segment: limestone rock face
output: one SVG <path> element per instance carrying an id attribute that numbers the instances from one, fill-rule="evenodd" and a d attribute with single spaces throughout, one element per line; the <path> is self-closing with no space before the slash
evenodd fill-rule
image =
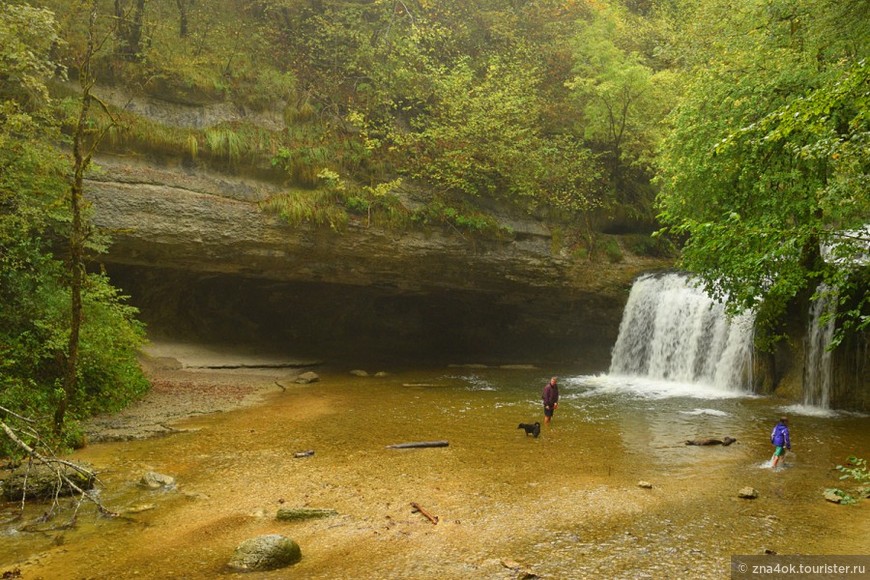
<path id="1" fill-rule="evenodd" d="M 178 168 L 159 168 L 126 160 L 104 158 L 98 161 L 102 171 L 91 178 L 86 187 L 95 211 L 95 223 L 114 232 L 110 260 L 135 265 L 172 267 L 195 271 L 246 275 L 274 280 L 320 282 L 355 285 L 376 285 L 408 291 L 431 289 L 465 289 L 500 293 L 507 287 L 523 289 L 552 287 L 565 280 L 567 263 L 549 253 L 550 233 L 536 222 L 509 221 L 516 238 L 507 242 L 473 241 L 440 229 L 393 231 L 352 222 L 343 233 L 308 225 L 292 226 L 261 210 L 256 203 L 280 192 L 274 185 Z"/>
<path id="2" fill-rule="evenodd" d="M 222 339 L 245 333 L 282 345 L 337 348 L 341 345 L 382 345 L 387 351 L 399 353 L 411 344 L 431 352 L 443 350 L 471 357 L 491 353 L 526 357 L 516 362 L 573 356 L 595 361 L 597 369 L 607 364 L 632 279 L 639 272 L 666 265 L 659 261 L 633 259 L 617 264 L 576 261 L 554 248 L 550 232 L 539 222 L 504 215 L 500 220 L 514 233 L 505 240 L 477 240 L 449 228 L 390 230 L 352 221 L 342 233 L 306 224 L 293 226 L 262 210 L 257 203 L 281 191 L 275 184 L 179 166 L 160 166 L 122 157 L 102 157 L 86 183 L 86 194 L 92 203 L 94 223 L 110 232 L 113 241 L 108 254 L 101 258 L 114 282 L 131 295 L 151 328 L 173 325 L 187 334 Z"/>

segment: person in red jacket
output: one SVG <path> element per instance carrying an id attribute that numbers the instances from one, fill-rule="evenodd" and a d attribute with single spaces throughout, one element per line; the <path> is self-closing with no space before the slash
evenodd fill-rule
<path id="1" fill-rule="evenodd" d="M 554 411 L 558 407 L 559 393 L 557 382 L 557 377 L 553 376 L 545 387 L 544 387 L 542 396 L 544 408 L 544 424 L 550 424 Z"/>

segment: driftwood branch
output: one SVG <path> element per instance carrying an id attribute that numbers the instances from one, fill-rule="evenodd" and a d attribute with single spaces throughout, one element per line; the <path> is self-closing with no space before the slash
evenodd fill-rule
<path id="1" fill-rule="evenodd" d="M 447 447 L 450 443 L 445 440 L 439 440 L 437 441 L 412 442 L 389 445 L 386 448 L 393 449 L 418 448 Z"/>
<path id="2" fill-rule="evenodd" d="M 108 509 L 95 497 L 84 490 L 69 477 L 58 466 L 66 466 L 83 475 L 88 479 L 97 479 L 96 474 L 80 465 L 54 457 L 46 457 L 22 440 L 17 434 L 6 422 L 0 421 L 0 428 L 11 441 L 31 458 L 36 460 L 52 470 L 58 480 L 80 495 L 79 505 L 86 499 L 95 504 L 101 514 L 113 516 L 118 515 Z M 55 504 L 59 495 L 55 493 Z M 23 495 L 22 502 L 26 501 Z M 75 512 L 79 511 L 77 506 Z"/>
<path id="3" fill-rule="evenodd" d="M 434 516 L 422 507 L 416 502 L 411 502 L 411 506 L 415 509 L 414 510 L 420 513 L 428 519 L 434 524 L 437 524 L 439 520 L 438 516 Z"/>
<path id="4" fill-rule="evenodd" d="M 686 440 L 685 445 L 703 446 L 718 445 L 728 446 L 736 441 L 737 439 L 727 436 L 722 439 L 723 440 L 713 438 Z"/>
<path id="5" fill-rule="evenodd" d="M 11 415 L 18 419 L 27 423 L 34 424 L 35 422 L 34 420 L 20 415 L 0 405 L 0 411 L 7 414 Z"/>

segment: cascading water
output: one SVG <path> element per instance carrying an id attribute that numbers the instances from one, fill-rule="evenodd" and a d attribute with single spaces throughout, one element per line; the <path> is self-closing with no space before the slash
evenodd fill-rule
<path id="1" fill-rule="evenodd" d="M 805 359 L 803 383 L 803 401 L 805 405 L 828 409 L 830 405 L 831 375 L 831 353 L 827 348 L 831 343 L 835 328 L 836 297 L 825 284 L 821 284 L 817 291 L 818 298 L 812 303 L 805 343 Z"/>
<path id="2" fill-rule="evenodd" d="M 623 314 L 617 341 L 613 349 L 609 374 L 635 376 L 687 383 L 700 383 L 725 391 L 751 391 L 752 347 L 754 315 L 746 314 L 729 319 L 725 314 L 723 304 L 714 301 L 701 289 L 695 287 L 687 276 L 675 273 L 643 275 L 635 281 Z"/>

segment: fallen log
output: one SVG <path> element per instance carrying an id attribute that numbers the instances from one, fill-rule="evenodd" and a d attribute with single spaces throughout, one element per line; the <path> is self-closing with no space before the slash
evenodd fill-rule
<path id="1" fill-rule="evenodd" d="M 333 509 L 309 508 L 301 507 L 303 508 L 280 508 L 277 513 L 276 519 L 284 521 L 291 521 L 332 517 L 339 513 Z"/>
<path id="2" fill-rule="evenodd" d="M 689 440 L 685 441 L 685 445 L 705 446 L 716 445 L 720 445 L 727 446 L 735 442 L 737 439 L 730 437 L 726 436 L 721 440 L 713 438 L 701 439 Z"/>
<path id="3" fill-rule="evenodd" d="M 437 441 L 412 442 L 389 445 L 386 448 L 393 449 L 418 448 L 446 447 L 450 444 L 445 440 L 439 440 Z"/>
<path id="4" fill-rule="evenodd" d="M 415 502 L 411 502 L 411 506 L 415 509 L 414 510 L 420 513 L 428 519 L 434 524 L 437 524 L 439 519 L 438 516 L 434 516 Z"/>

